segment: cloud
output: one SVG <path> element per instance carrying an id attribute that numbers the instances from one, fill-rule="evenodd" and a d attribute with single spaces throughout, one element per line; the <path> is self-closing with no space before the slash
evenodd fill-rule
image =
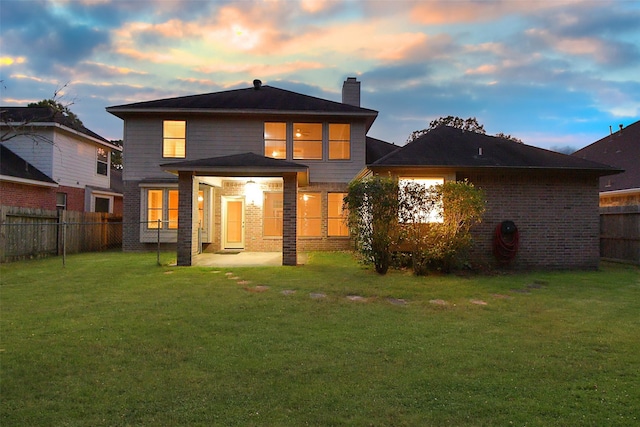
<path id="1" fill-rule="evenodd" d="M 411 9 L 411 18 L 418 23 L 432 25 L 474 23 L 479 22 L 499 20 L 505 16 L 557 8 L 564 5 L 577 3 L 577 1 L 564 1 L 560 0 L 550 1 L 529 2 L 508 0 L 476 2 L 472 1 L 458 1 L 454 2 L 439 0 L 426 2 L 417 2 Z"/>
<path id="2" fill-rule="evenodd" d="M 64 17 L 54 13 L 49 3 L 41 2 L 11 2 L 3 2 L 0 18 L 0 25 L 2 29 L 2 42 L 5 55 L 26 57 L 30 68 L 39 73 L 46 73 L 54 64 L 63 63 L 71 65 L 91 56 L 100 46 L 104 46 L 109 38 L 106 32 L 84 24 L 74 24 Z"/>

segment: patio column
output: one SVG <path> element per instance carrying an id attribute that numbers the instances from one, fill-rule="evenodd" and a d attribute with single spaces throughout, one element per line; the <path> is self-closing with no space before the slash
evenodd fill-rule
<path id="1" fill-rule="evenodd" d="M 177 266 L 191 266 L 193 257 L 197 252 L 198 239 L 197 238 L 197 228 L 194 224 L 194 207 L 193 198 L 197 191 L 194 191 L 195 182 L 193 172 L 179 172 L 178 195 L 179 195 L 178 204 L 178 219 L 177 242 Z"/>
<path id="2" fill-rule="evenodd" d="M 283 175 L 283 230 L 282 265 L 288 265 L 293 266 L 297 265 L 297 173 L 288 173 Z"/>

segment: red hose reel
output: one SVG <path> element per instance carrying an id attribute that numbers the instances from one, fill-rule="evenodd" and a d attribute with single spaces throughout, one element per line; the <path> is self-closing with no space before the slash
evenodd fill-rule
<path id="1" fill-rule="evenodd" d="M 514 221 L 507 220 L 502 222 L 496 226 L 494 233 L 493 246 L 493 251 L 494 255 L 500 264 L 505 265 L 509 264 L 515 257 L 517 253 L 519 245 L 519 233 Z"/>

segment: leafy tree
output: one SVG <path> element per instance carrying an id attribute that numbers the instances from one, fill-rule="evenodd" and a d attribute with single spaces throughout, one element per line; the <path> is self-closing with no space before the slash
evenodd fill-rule
<path id="1" fill-rule="evenodd" d="M 122 155 L 122 151 L 112 150 L 111 153 L 111 167 L 115 169 L 122 170 L 123 168 Z M 110 143 L 119 147 L 123 147 L 123 143 L 122 140 L 111 140 Z"/>
<path id="2" fill-rule="evenodd" d="M 385 275 L 391 263 L 391 247 L 398 239 L 398 182 L 391 178 L 376 176 L 370 178 L 353 181 L 349 186 L 348 193 L 344 200 L 345 208 L 349 211 L 348 220 L 349 228 L 354 238 L 357 250 L 362 254 L 365 261 L 373 263 L 377 272 Z"/>
<path id="3" fill-rule="evenodd" d="M 84 126 L 82 122 L 77 115 L 70 110 L 68 106 L 72 104 L 64 105 L 62 104 L 55 99 L 44 99 L 40 101 L 35 103 L 29 103 L 26 107 L 43 107 L 50 108 L 54 113 L 58 113 L 69 119 L 70 124 L 73 126 Z"/>
<path id="4" fill-rule="evenodd" d="M 449 116 L 445 117 L 441 117 L 430 122 L 429 127 L 425 129 L 413 131 L 407 139 L 407 143 L 411 142 L 414 140 L 427 133 L 431 130 L 441 126 L 449 126 L 477 133 L 486 134 L 486 132 L 483 125 L 479 123 L 475 117 L 472 117 L 465 119 L 459 117 Z"/>
<path id="5" fill-rule="evenodd" d="M 448 116 L 446 117 L 441 117 L 435 120 L 431 121 L 429 127 L 425 129 L 413 131 L 407 139 L 407 143 L 411 142 L 424 135 L 435 128 L 442 126 L 448 126 L 482 134 L 486 134 L 486 132 L 483 125 L 479 123 L 475 117 L 472 117 L 465 119 L 458 117 Z M 494 136 L 519 143 L 523 143 L 522 140 L 512 135 L 499 132 Z"/>
<path id="6" fill-rule="evenodd" d="M 1 110 L 0 117 L 4 129 L 0 137 L 0 142 L 4 142 L 19 136 L 27 136 L 35 142 L 44 142 L 53 144 L 53 141 L 40 133 L 38 129 L 33 126 L 34 122 L 42 121 L 43 117 L 16 118 L 8 114 L 6 110 Z M 60 92 L 69 84 L 65 84 L 54 92 L 54 96 L 49 99 L 44 99 L 35 103 L 29 103 L 26 107 L 46 107 L 51 109 L 54 113 L 58 113 L 68 119 L 68 124 L 72 127 L 79 127 L 83 126 L 81 120 L 68 107 L 74 103 L 61 104 L 61 98 Z M 3 83 L 3 88 L 6 89 Z"/>
<path id="7" fill-rule="evenodd" d="M 495 136 L 500 138 L 508 140 L 519 143 L 523 143 L 524 142 L 520 139 L 509 134 L 505 134 L 501 132 L 500 132 L 495 135 Z"/>

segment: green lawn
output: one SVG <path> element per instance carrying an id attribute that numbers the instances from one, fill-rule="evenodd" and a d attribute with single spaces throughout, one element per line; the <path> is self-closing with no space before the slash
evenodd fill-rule
<path id="1" fill-rule="evenodd" d="M 543 272 L 466 277 L 448 276 L 413 277 L 409 272 L 393 271 L 382 277 L 356 263 L 349 254 L 314 253 L 306 266 L 225 269 L 168 267 L 172 254 L 163 255 L 165 266 L 157 267 L 154 254 L 107 254 L 70 255 L 65 269 L 59 258 L 2 265 L 0 269 L 0 398 L 0 426 L 163 426 L 196 425 L 244 426 L 257 425 L 456 426 L 467 425 L 504 426 L 624 426 L 640 424 L 640 273 L 636 267 L 607 264 L 598 272 Z"/>

